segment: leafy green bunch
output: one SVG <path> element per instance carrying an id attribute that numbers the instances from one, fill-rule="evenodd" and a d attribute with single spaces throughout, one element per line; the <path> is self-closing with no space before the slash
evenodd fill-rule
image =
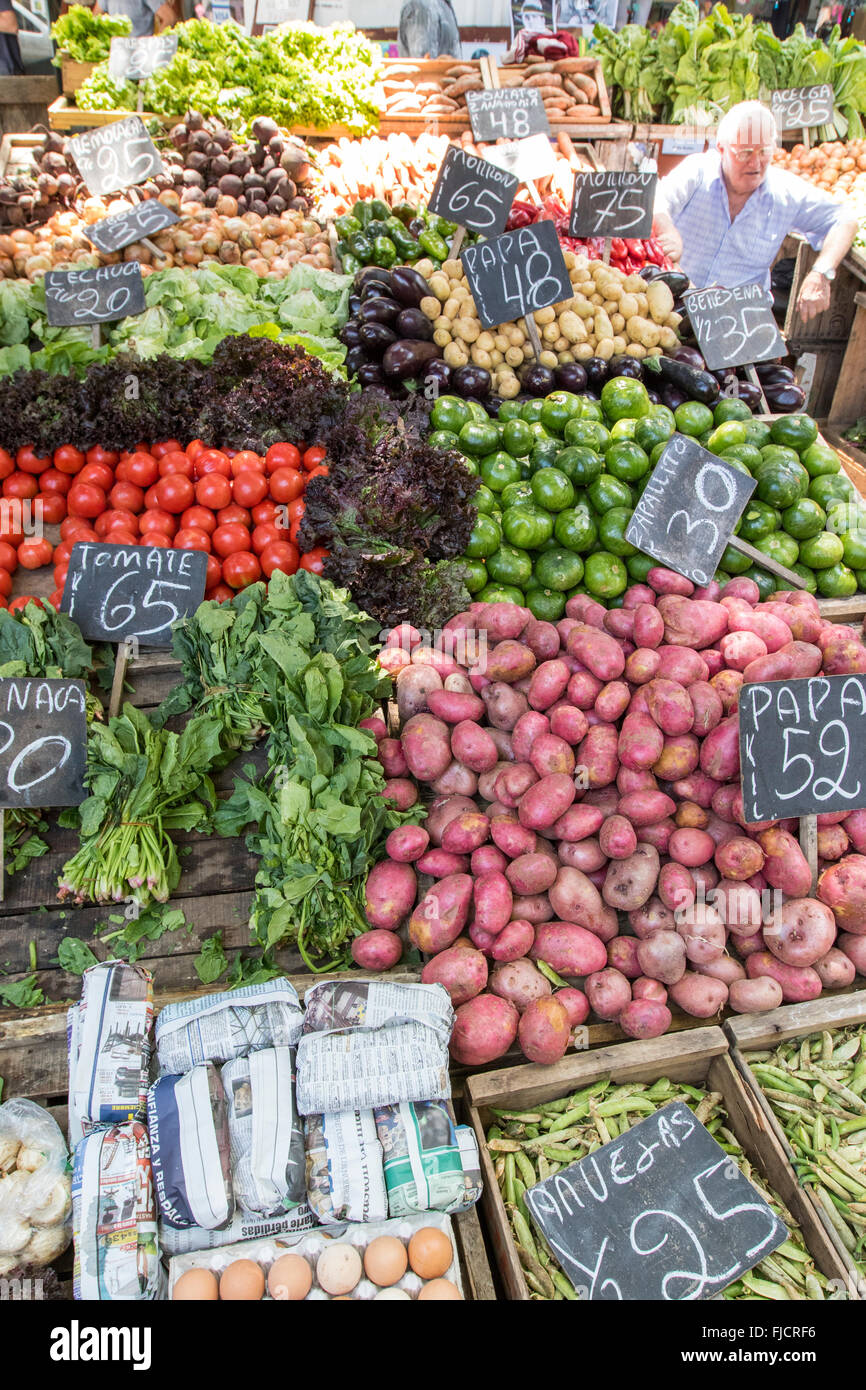
<path id="1" fill-rule="evenodd" d="M 65 15 L 60 16 L 51 26 L 51 36 L 58 52 L 51 62 L 59 67 L 64 57 L 80 63 L 97 63 L 108 59 L 111 39 L 116 36 L 130 36 L 132 31 L 132 20 L 126 15 L 94 14 L 90 7 L 72 4 Z"/>

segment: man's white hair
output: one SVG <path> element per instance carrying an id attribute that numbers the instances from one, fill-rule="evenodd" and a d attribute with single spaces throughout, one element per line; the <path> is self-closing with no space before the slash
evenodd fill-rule
<path id="1" fill-rule="evenodd" d="M 722 117 L 717 130 L 717 144 L 727 146 L 736 143 L 748 146 L 775 145 L 777 141 L 777 128 L 771 110 L 759 101 L 745 101 L 734 106 Z"/>

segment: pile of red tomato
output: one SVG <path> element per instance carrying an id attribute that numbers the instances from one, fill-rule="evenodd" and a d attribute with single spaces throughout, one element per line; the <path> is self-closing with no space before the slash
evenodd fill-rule
<path id="1" fill-rule="evenodd" d="M 303 496 L 309 478 L 327 472 L 323 448 L 315 445 L 302 452 L 292 443 L 274 443 L 263 457 L 253 451 L 216 450 L 195 439 L 185 447 L 172 439 L 119 454 L 95 447 L 85 453 L 68 444 L 40 457 L 30 448 L 20 449 L 14 457 L 0 448 L 1 498 L 30 504 L 30 516 L 48 525 L 60 523 L 61 542 L 54 548 L 49 540 L 28 535 L 27 509 L 0 505 L 0 605 L 16 611 L 33 597 L 25 594 L 10 600 L 13 573 L 19 566 L 31 571 L 53 563 L 55 588 L 48 601 L 59 608 L 73 543 L 85 540 L 127 545 L 142 544 L 204 551 L 208 557 L 205 598 L 221 601 L 278 569 L 290 575 L 300 567 L 320 574 L 328 552 L 320 547 L 301 556 L 296 538 L 305 507 Z"/>

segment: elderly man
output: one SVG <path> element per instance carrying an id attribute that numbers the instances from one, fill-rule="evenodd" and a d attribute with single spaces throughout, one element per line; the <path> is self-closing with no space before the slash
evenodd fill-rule
<path id="1" fill-rule="evenodd" d="M 770 270 L 784 238 L 790 233 L 802 234 L 819 254 L 812 271 L 805 277 L 797 304 L 804 322 L 829 308 L 830 284 L 857 231 L 858 221 L 842 204 L 791 173 L 771 165 L 778 133 L 770 110 L 758 102 L 746 102 L 732 108 L 719 122 L 716 151 L 689 156 L 659 183 L 655 214 L 655 230 L 670 257 L 678 261 L 698 289 L 718 285 L 729 288 L 756 282 L 770 289 Z"/>

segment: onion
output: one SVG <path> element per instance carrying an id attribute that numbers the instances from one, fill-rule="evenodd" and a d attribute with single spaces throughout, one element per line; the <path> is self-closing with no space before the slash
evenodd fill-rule
<path id="1" fill-rule="evenodd" d="M 237 199 L 226 194 L 222 194 L 217 198 L 215 209 L 218 215 L 229 218 L 236 218 L 238 211 Z"/>
<path id="2" fill-rule="evenodd" d="M 241 260 L 241 255 L 239 247 L 233 241 L 224 241 L 220 249 L 219 255 L 221 263 L 232 264 L 238 264 Z"/>

